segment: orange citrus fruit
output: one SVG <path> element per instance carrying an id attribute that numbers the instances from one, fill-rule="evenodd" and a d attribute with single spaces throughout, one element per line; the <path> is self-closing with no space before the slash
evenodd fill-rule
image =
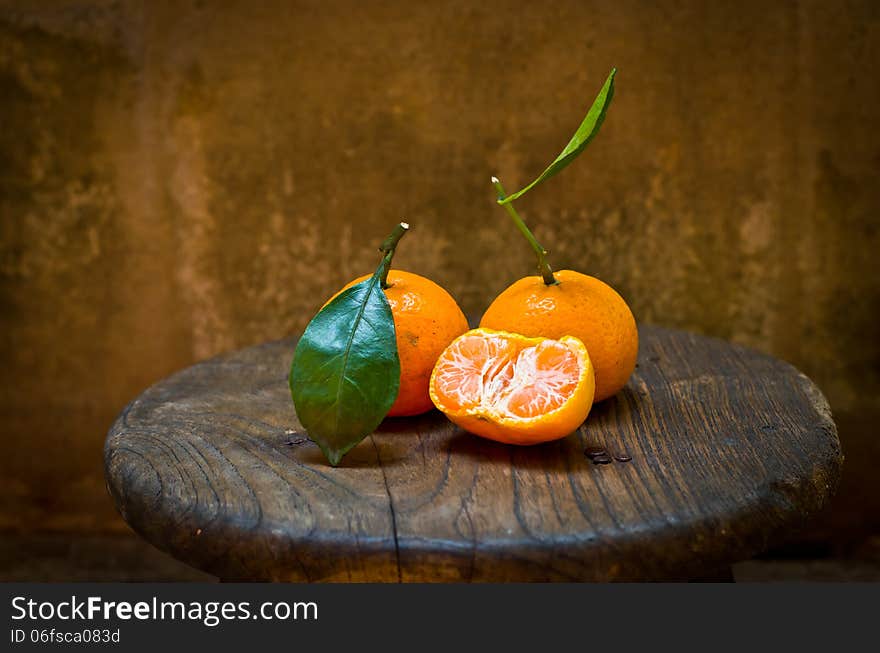
<path id="1" fill-rule="evenodd" d="M 432 409 L 433 405 L 429 394 L 429 381 L 435 361 L 450 342 L 468 329 L 467 320 L 456 302 L 448 292 L 436 283 L 422 276 L 405 271 L 392 269 L 388 272 L 387 282 L 389 286 L 384 291 L 393 315 L 401 374 L 398 395 L 388 414 L 390 416 L 408 416 L 423 413 Z M 373 275 L 364 275 L 348 283 L 339 292 L 367 279 Z"/>
<path id="2" fill-rule="evenodd" d="M 595 386 L 593 369 L 586 347 L 576 337 L 564 336 L 557 340 L 539 337 L 529 338 L 516 334 L 482 328 L 469 331 L 455 339 L 438 358 L 430 380 L 430 395 L 434 405 L 452 421 L 467 431 L 490 439 L 509 444 L 530 445 L 562 438 L 577 429 L 586 418 L 592 404 Z"/>
<path id="3" fill-rule="evenodd" d="M 596 278 L 571 270 L 553 272 L 558 284 L 546 285 L 540 276 L 531 276 L 518 280 L 496 297 L 481 319 L 480 327 L 505 330 L 529 336 L 540 336 L 557 339 L 565 335 L 575 336 L 585 344 L 595 370 L 596 384 L 595 401 L 600 401 L 617 393 L 626 383 L 635 367 L 638 350 L 638 333 L 634 317 L 625 301 L 613 288 Z"/>

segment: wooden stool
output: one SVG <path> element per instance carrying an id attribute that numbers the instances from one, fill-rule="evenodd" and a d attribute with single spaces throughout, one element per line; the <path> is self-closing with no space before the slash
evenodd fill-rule
<path id="1" fill-rule="evenodd" d="M 122 516 L 137 533 L 174 557 L 226 580 L 345 581 L 578 581 L 690 579 L 710 576 L 783 541 L 826 503 L 838 480 L 843 456 L 826 400 L 812 382 L 790 365 L 750 349 L 679 331 L 643 326 L 639 364 L 627 387 L 615 397 L 596 405 L 580 431 L 560 441 L 533 447 L 505 446 L 462 432 L 437 411 L 415 418 L 388 419 L 344 459 L 340 468 L 331 468 L 296 420 L 287 382 L 295 341 L 271 342 L 214 358 L 181 371 L 147 390 L 124 410 L 110 431 L 104 448 L 108 487 Z M 586 448 L 604 448 L 612 462 L 599 465 L 584 454 Z"/>

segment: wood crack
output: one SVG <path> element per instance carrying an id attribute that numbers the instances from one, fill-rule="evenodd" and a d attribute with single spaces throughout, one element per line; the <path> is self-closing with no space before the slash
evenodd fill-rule
<path id="1" fill-rule="evenodd" d="M 378 446 L 372 433 L 370 437 L 376 456 L 382 476 L 384 488 L 388 497 L 389 512 L 390 512 L 397 570 L 398 583 L 402 583 L 402 576 L 398 530 L 397 525 L 397 516 L 393 498 L 391 493 L 386 471 L 382 462 Z"/>

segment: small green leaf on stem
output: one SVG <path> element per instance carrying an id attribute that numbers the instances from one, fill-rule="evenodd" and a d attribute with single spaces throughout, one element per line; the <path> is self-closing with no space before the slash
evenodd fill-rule
<path id="1" fill-rule="evenodd" d="M 520 197 L 537 185 L 555 175 L 570 164 L 586 147 L 598 132 L 603 122 L 614 93 L 614 80 L 617 68 L 613 68 L 583 121 L 570 141 L 559 155 L 538 178 L 522 189 L 503 198 L 499 198 L 498 203 L 504 205 Z"/>
<path id="2" fill-rule="evenodd" d="M 383 259 L 376 271 L 371 277 L 342 292 L 324 307 L 310 322 L 296 347 L 289 377 L 290 389 L 298 418 L 311 437 L 320 447 L 332 466 L 336 466 L 347 452 L 360 442 L 379 425 L 396 399 L 399 388 L 400 368 L 392 313 L 382 288 L 397 243 L 409 226 L 402 222 L 382 245 Z"/>

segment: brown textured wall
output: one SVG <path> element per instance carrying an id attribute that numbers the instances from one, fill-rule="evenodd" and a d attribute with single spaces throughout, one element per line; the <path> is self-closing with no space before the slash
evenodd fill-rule
<path id="1" fill-rule="evenodd" d="M 615 100 L 601 134 L 572 167 L 518 204 L 560 267 L 575 267 L 607 279 L 629 299 L 638 319 L 721 336 L 765 350 L 794 363 L 820 383 L 835 409 L 847 458 L 843 493 L 827 525 L 880 530 L 880 489 L 873 467 L 880 459 L 875 423 L 880 417 L 878 227 L 880 204 L 880 6 L 875 2 L 440 2 L 155 2 L 61 0 L 39 4 L 0 1 L 0 320 L 2 327 L 0 529 L 121 529 L 103 490 L 101 442 L 115 414 L 146 385 L 183 366 L 217 352 L 299 331 L 326 295 L 376 263 L 375 244 L 401 216 L 414 225 L 396 263 L 442 282 L 470 313 L 478 314 L 496 292 L 532 268 L 528 249 L 494 202 L 489 176 L 497 173 L 510 189 L 529 180 L 562 147 L 613 64 L 619 68 Z"/>

